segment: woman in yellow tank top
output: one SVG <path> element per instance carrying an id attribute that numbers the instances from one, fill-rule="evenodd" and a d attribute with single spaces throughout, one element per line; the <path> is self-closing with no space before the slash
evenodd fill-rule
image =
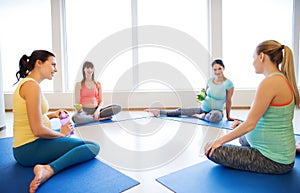
<path id="1" fill-rule="evenodd" d="M 23 78 L 14 92 L 13 101 L 14 125 L 14 142 L 13 151 L 16 161 L 23 166 L 33 166 L 35 177 L 30 183 L 29 192 L 34 193 L 42 183 L 46 181 L 52 176 L 64 169 L 68 167 L 94 158 L 99 153 L 100 149 L 99 145 L 90 141 L 84 141 L 80 139 L 68 137 L 73 130 L 73 124 L 69 122 L 60 127 L 60 131 L 53 130 L 50 126 L 50 118 L 58 118 L 60 111 L 54 113 L 48 114 L 48 103 L 41 90 L 40 83 L 46 79 L 51 80 L 57 71 L 55 57 L 54 53 L 44 50 L 36 50 L 29 56 L 23 55 L 19 63 L 19 70 L 16 74 L 18 81 Z"/>

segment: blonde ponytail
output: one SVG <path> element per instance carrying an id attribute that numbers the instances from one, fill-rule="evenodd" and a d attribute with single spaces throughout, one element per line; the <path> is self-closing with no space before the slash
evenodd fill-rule
<path id="1" fill-rule="evenodd" d="M 294 67 L 294 63 L 293 56 L 291 49 L 287 46 L 284 46 L 283 53 L 284 51 L 283 59 L 281 65 L 281 72 L 286 76 L 292 87 L 294 95 L 296 108 L 299 108 L 299 93 L 296 82 Z"/>
<path id="2" fill-rule="evenodd" d="M 268 40 L 259 44 L 256 49 L 256 53 L 258 54 L 262 52 L 262 53 L 267 54 L 272 62 L 277 65 L 278 69 L 285 75 L 287 79 L 290 83 L 293 91 L 295 103 L 296 108 L 299 108 L 299 91 L 297 87 L 294 68 L 294 63 L 293 54 L 291 50 L 288 46 L 282 45 L 278 42 L 274 40 Z"/>

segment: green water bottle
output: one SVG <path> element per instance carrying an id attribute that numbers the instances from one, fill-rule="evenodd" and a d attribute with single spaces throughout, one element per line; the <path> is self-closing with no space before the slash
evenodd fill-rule
<path id="1" fill-rule="evenodd" d="M 199 97 L 197 99 L 198 101 L 200 103 L 205 99 L 206 95 L 206 90 L 203 88 L 199 93 L 197 96 Z"/>

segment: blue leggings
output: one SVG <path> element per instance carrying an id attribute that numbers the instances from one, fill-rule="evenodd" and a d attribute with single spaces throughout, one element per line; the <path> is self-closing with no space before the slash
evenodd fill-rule
<path id="1" fill-rule="evenodd" d="M 88 141 L 84 141 L 78 138 L 62 137 L 64 138 L 48 139 L 44 139 L 40 138 L 34 141 L 13 149 L 14 157 L 18 163 L 24 166 L 34 166 L 38 164 L 49 164 L 56 173 L 70 166 L 84 162 L 96 157 L 100 150 L 100 146 L 94 142 Z"/>

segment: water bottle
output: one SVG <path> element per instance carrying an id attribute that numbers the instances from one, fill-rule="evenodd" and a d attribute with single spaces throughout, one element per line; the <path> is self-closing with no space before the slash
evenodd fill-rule
<path id="1" fill-rule="evenodd" d="M 206 90 L 203 88 L 198 95 L 198 102 L 200 103 L 205 99 L 206 95 Z"/>
<path id="2" fill-rule="evenodd" d="M 61 111 L 60 116 L 59 118 L 62 126 L 69 122 L 70 120 L 69 116 L 65 111 Z M 70 134 L 71 136 L 73 134 L 73 130 Z"/>
<path id="3" fill-rule="evenodd" d="M 82 104 L 75 104 L 74 107 L 77 112 L 83 111 L 82 110 Z"/>

